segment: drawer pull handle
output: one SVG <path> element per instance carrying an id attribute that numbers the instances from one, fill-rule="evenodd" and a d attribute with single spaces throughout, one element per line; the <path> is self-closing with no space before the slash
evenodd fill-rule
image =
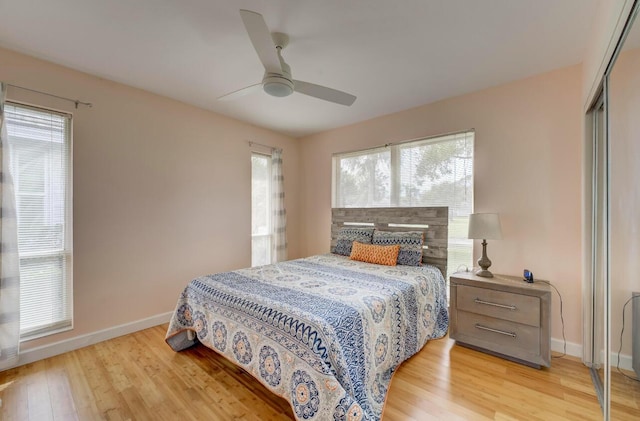
<path id="1" fill-rule="evenodd" d="M 496 303 L 485 301 L 478 298 L 477 297 L 474 301 L 475 303 L 480 304 L 488 305 L 496 307 L 503 308 L 511 310 L 516 310 L 517 308 L 516 306 L 512 305 L 507 305 Z"/>
<path id="2" fill-rule="evenodd" d="M 515 332 L 510 332 L 492 328 L 484 326 L 479 324 L 475 324 L 475 327 L 478 329 L 484 330 L 500 334 L 514 338 L 517 336 Z"/>

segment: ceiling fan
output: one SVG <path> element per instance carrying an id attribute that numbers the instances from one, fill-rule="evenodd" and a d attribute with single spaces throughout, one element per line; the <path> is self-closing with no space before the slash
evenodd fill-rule
<path id="1" fill-rule="evenodd" d="M 270 33 L 262 15 L 248 10 L 240 10 L 240 14 L 251 41 L 265 69 L 262 82 L 243 88 L 217 98 L 221 100 L 228 100 L 237 98 L 256 91 L 262 88 L 267 94 L 277 97 L 285 97 L 291 95 L 294 91 L 317 98 L 343 105 L 351 106 L 357 98 L 347 93 L 312 83 L 296 80 L 292 78 L 290 66 L 282 58 L 281 51 L 288 45 L 289 37 L 282 33 Z"/>

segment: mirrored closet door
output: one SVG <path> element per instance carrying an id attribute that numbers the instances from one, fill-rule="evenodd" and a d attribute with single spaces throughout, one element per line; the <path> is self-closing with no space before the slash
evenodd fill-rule
<path id="1" fill-rule="evenodd" d="M 600 404 L 605 408 L 605 385 L 608 379 L 608 375 L 603 368 L 608 364 L 604 359 L 607 354 L 605 347 L 606 343 L 607 294 L 609 281 L 607 264 L 608 260 L 608 225 L 607 210 L 609 181 L 608 176 L 608 157 L 605 96 L 603 92 L 596 101 L 590 113 L 593 142 L 591 146 L 590 156 L 591 160 L 591 197 L 590 220 L 591 244 L 589 269 L 590 273 L 590 281 L 585 299 L 588 304 L 584 317 L 589 319 L 589 330 L 585 332 L 584 339 L 584 360 L 591 369 L 591 373 Z"/>
<path id="2" fill-rule="evenodd" d="M 585 319 L 590 321 L 590 328 L 584 332 L 584 360 L 592 369 L 594 385 L 599 392 L 605 420 L 640 419 L 640 296 L 640 21 L 638 17 L 640 1 L 636 1 L 615 53 L 605 75 L 602 98 L 594 104 L 589 116 L 593 133 L 593 141 L 586 162 L 590 162 L 591 179 L 590 192 L 592 206 L 586 209 L 591 226 L 586 227 L 591 239 L 591 255 L 586 258 L 589 267 L 587 284 L 585 290 Z"/>
<path id="3" fill-rule="evenodd" d="M 635 12 L 631 17 L 628 28 L 623 37 L 621 46 L 609 73 L 607 83 L 608 99 L 609 187 L 609 228 L 610 254 L 609 258 L 610 274 L 609 286 L 610 352 L 610 419 L 621 419 L 627 414 L 620 405 L 626 402 L 638 409 L 627 415 L 640 420 L 640 383 L 637 379 L 640 375 L 640 288 L 640 21 L 637 16 L 639 4 L 636 4 Z"/>

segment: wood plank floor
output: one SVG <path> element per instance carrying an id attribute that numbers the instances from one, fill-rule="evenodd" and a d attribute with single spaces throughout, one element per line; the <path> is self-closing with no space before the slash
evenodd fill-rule
<path id="1" fill-rule="evenodd" d="M 250 376 L 207 348 L 200 346 L 178 353 L 173 352 L 164 342 L 166 324 L 0 373 L 1 420 L 255 420 L 292 420 L 293 414 L 287 402 L 271 393 Z M 402 365 L 393 379 L 383 417 L 383 421 L 429 420 L 600 420 L 601 413 L 588 371 L 579 361 L 570 358 L 554 359 L 551 369 L 536 370 L 458 346 L 448 339 L 430 341 L 421 352 Z M 620 397 L 612 406 L 615 420 L 640 419 L 640 393 L 624 383 L 625 379 L 619 376 L 613 381 Z"/>

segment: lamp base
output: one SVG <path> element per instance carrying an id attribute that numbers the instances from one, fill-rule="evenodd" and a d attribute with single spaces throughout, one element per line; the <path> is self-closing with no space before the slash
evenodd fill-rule
<path id="1" fill-rule="evenodd" d="M 492 278 L 493 276 L 493 275 L 490 271 L 485 269 L 482 269 L 475 272 L 475 275 L 481 277 Z"/>
<path id="2" fill-rule="evenodd" d="M 476 272 L 476 276 L 490 278 L 494 276 L 488 269 L 492 264 L 491 260 L 487 257 L 486 250 L 487 244 L 486 239 L 483 239 L 482 244 L 483 249 L 481 258 L 477 262 L 481 269 Z"/>

